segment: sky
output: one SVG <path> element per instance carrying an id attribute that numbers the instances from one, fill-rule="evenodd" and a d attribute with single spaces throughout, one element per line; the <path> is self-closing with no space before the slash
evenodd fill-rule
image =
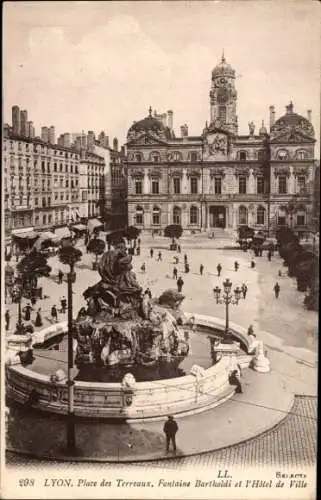
<path id="1" fill-rule="evenodd" d="M 284 114 L 286 106 L 292 99 L 295 111 L 305 116 L 308 109 L 312 109 L 312 121 L 319 139 L 320 131 L 320 4 L 311 0 L 284 0 L 230 1 L 115 2 L 73 1 L 63 2 L 9 2 L 4 4 L 3 27 L 3 91 L 4 121 L 11 124 L 11 107 L 15 104 L 28 111 L 28 119 L 33 121 L 39 136 L 41 126 L 55 125 L 57 133 L 94 130 L 97 134 L 103 129 L 111 139 L 116 136 L 121 144 L 125 143 L 127 131 L 131 124 L 147 116 L 149 106 L 161 113 L 171 109 L 174 113 L 174 128 L 178 136 L 181 124 L 188 124 L 190 135 L 199 135 L 210 117 L 209 94 L 212 70 L 220 60 L 223 48 L 227 62 L 236 70 L 236 86 L 238 93 L 237 111 L 239 123 L 239 133 L 248 133 L 248 122 L 254 121 L 258 130 L 263 120 L 268 123 L 270 105 L 275 105 L 277 118 Z"/>

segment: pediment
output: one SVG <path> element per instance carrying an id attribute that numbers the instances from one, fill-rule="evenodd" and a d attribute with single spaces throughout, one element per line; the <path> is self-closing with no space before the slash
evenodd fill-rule
<path id="1" fill-rule="evenodd" d="M 167 146 L 167 143 L 163 141 L 149 133 L 147 134 L 143 134 L 136 138 L 132 139 L 126 143 L 127 148 L 128 147 L 147 146 L 154 145 L 158 145 Z"/>
<path id="2" fill-rule="evenodd" d="M 273 144 L 295 143 L 310 143 L 312 144 L 316 142 L 315 139 L 312 138 L 304 134 L 298 132 L 292 131 L 291 132 L 287 132 L 283 134 L 279 134 L 275 137 L 271 136 L 271 141 L 269 141 Z"/>

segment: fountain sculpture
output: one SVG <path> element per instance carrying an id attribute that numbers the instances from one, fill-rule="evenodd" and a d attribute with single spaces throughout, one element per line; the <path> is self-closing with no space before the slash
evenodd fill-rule
<path id="1" fill-rule="evenodd" d="M 119 242 L 115 247 L 104 253 L 97 267 L 102 280 L 90 287 L 83 293 L 87 303 L 87 308 L 83 307 L 79 312 L 74 325 L 74 337 L 76 341 L 76 350 L 75 363 L 80 370 L 84 368 L 103 369 L 111 373 L 115 368 L 129 370 L 138 366 L 141 371 L 145 367 L 161 368 L 168 366 L 176 368 L 188 354 L 189 344 L 186 334 L 178 327 L 178 323 L 184 323 L 184 316 L 179 307 L 185 296 L 174 290 L 167 290 L 157 299 L 151 299 L 148 294 L 144 294 L 132 269 L 132 256 L 128 255 L 124 242 Z"/>

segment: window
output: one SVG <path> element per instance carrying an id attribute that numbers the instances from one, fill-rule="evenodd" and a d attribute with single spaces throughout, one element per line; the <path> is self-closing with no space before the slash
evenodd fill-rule
<path id="1" fill-rule="evenodd" d="M 45 207 L 46 207 L 46 198 L 42 198 L 42 206 Z"/>
<path id="2" fill-rule="evenodd" d="M 173 224 L 177 224 L 180 225 L 181 223 L 181 209 L 178 207 L 174 207 L 173 212 Z"/>
<path id="3" fill-rule="evenodd" d="M 35 202 L 35 206 L 38 206 L 38 198 L 35 198 L 34 201 Z"/>
<path id="4" fill-rule="evenodd" d="M 135 161 L 138 162 L 142 162 L 142 155 L 140 153 L 136 153 L 138 154 L 135 154 Z"/>
<path id="5" fill-rule="evenodd" d="M 43 216 L 43 224 L 46 224 L 47 220 L 47 218 L 46 214 L 44 215 Z"/>
<path id="6" fill-rule="evenodd" d="M 264 177 L 262 176 L 258 176 L 257 179 L 257 193 L 260 194 L 264 194 Z"/>
<path id="7" fill-rule="evenodd" d="M 221 177 L 215 177 L 214 182 L 215 195 L 216 194 L 221 194 L 222 192 L 222 181 Z"/>
<path id="8" fill-rule="evenodd" d="M 246 177 L 244 176 L 240 176 L 239 179 L 239 193 L 242 194 L 246 194 Z"/>
<path id="9" fill-rule="evenodd" d="M 60 200 L 63 201 L 64 197 L 63 193 L 61 193 L 60 196 Z"/>
<path id="10" fill-rule="evenodd" d="M 70 168 L 70 172 L 73 173 L 73 165 L 71 164 Z"/>
<path id="11" fill-rule="evenodd" d="M 259 206 L 257 209 L 257 219 L 256 223 L 259 225 L 264 225 L 265 221 L 265 208 L 263 206 Z"/>
<path id="12" fill-rule="evenodd" d="M 197 152 L 193 152 L 195 151 L 191 152 L 190 156 L 190 160 L 193 162 L 196 162 L 197 160 Z"/>
<path id="13" fill-rule="evenodd" d="M 152 217 L 152 221 L 153 225 L 159 225 L 160 223 L 160 208 L 156 206 L 154 206 L 153 209 Z"/>
<path id="14" fill-rule="evenodd" d="M 306 222 L 305 221 L 305 213 L 301 212 L 303 213 L 298 213 L 297 216 L 297 225 L 304 226 Z"/>
<path id="15" fill-rule="evenodd" d="M 155 155 L 153 157 L 153 161 L 154 163 L 158 163 L 160 161 L 159 156 Z"/>
<path id="16" fill-rule="evenodd" d="M 67 178 L 65 182 L 65 187 L 68 188 L 69 186 L 69 181 Z"/>
<path id="17" fill-rule="evenodd" d="M 54 172 L 57 172 L 57 163 L 54 163 Z"/>
<path id="18" fill-rule="evenodd" d="M 301 151 L 297 151 L 296 156 L 298 160 L 303 160 L 307 158 L 307 152 L 304 150 L 299 150 Z"/>
<path id="19" fill-rule="evenodd" d="M 58 200 L 58 193 L 55 193 L 54 198 L 56 200 Z"/>
<path id="20" fill-rule="evenodd" d="M 219 106 L 219 116 L 220 120 L 224 123 L 226 122 L 226 106 Z"/>
<path id="21" fill-rule="evenodd" d="M 135 183 L 135 194 L 138 195 L 142 194 L 142 181 L 140 180 L 136 180 Z"/>
<path id="22" fill-rule="evenodd" d="M 287 160 L 289 158 L 289 154 L 287 150 L 279 150 L 277 153 L 277 159 L 282 160 Z"/>
<path id="23" fill-rule="evenodd" d="M 144 223 L 144 215 L 143 208 L 141 206 L 137 206 L 136 208 L 136 212 L 135 219 L 137 225 L 143 225 Z"/>
<path id="24" fill-rule="evenodd" d="M 49 224 L 52 223 L 52 215 L 50 215 L 52 214 L 48 215 L 48 222 Z"/>
<path id="25" fill-rule="evenodd" d="M 191 194 L 197 194 L 198 192 L 198 182 L 197 178 L 193 177 L 190 180 L 190 184 Z"/>
<path id="26" fill-rule="evenodd" d="M 39 216 L 37 216 L 39 215 L 35 216 L 35 225 L 39 225 Z"/>
<path id="27" fill-rule="evenodd" d="M 64 164 L 60 163 L 59 171 L 62 172 L 63 170 L 63 165 Z"/>
<path id="28" fill-rule="evenodd" d="M 173 180 L 174 190 L 174 194 L 180 194 L 181 190 L 180 186 L 181 182 L 180 184 L 180 179 L 178 178 L 174 178 Z"/>
<path id="29" fill-rule="evenodd" d="M 194 206 L 193 205 L 190 209 L 190 224 L 197 224 L 198 222 L 198 208 Z"/>
<path id="30" fill-rule="evenodd" d="M 280 175 L 278 178 L 278 188 L 279 194 L 286 194 L 287 192 L 287 179 L 285 175 Z"/>
<path id="31" fill-rule="evenodd" d="M 280 225 L 282 226 L 286 225 L 286 214 L 284 210 L 280 209 L 278 211 L 278 225 Z"/>
<path id="32" fill-rule="evenodd" d="M 239 154 L 239 159 L 241 160 L 245 160 L 247 159 L 247 155 L 246 151 L 240 151 Z"/>
<path id="33" fill-rule="evenodd" d="M 247 207 L 241 206 L 239 208 L 239 225 L 247 225 L 248 221 L 248 212 L 246 208 Z"/>
<path id="34" fill-rule="evenodd" d="M 51 197 L 48 197 L 48 206 L 52 205 L 51 204 Z"/>
<path id="35" fill-rule="evenodd" d="M 297 181 L 298 192 L 299 191 L 300 191 L 304 189 L 306 184 L 306 180 L 305 176 L 298 176 Z"/>
<path id="36" fill-rule="evenodd" d="M 258 153 L 258 160 L 264 160 L 265 154 L 264 155 L 264 150 L 259 150 Z"/>
<path id="37" fill-rule="evenodd" d="M 159 181 L 157 180 L 152 180 L 152 194 L 159 194 Z"/>
<path id="38" fill-rule="evenodd" d="M 63 222 L 64 218 L 64 214 L 63 209 L 60 213 L 60 221 Z"/>
<path id="39" fill-rule="evenodd" d="M 68 173 L 68 166 L 66 163 L 65 168 L 65 172 Z"/>
<path id="40" fill-rule="evenodd" d="M 63 177 L 61 177 L 60 180 L 60 187 L 63 188 Z"/>
<path id="41" fill-rule="evenodd" d="M 173 152 L 173 161 L 181 161 L 182 157 L 180 152 Z"/>

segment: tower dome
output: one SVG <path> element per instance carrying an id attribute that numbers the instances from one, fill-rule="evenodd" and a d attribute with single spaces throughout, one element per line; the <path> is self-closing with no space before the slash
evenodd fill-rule
<path id="1" fill-rule="evenodd" d="M 131 126 L 128 131 L 127 137 L 130 139 L 135 137 L 144 133 L 150 133 L 157 136 L 161 139 L 170 139 L 171 135 L 168 127 L 165 127 L 162 122 L 158 119 L 152 116 L 152 109 L 150 106 L 149 111 L 149 115 L 141 120 L 134 122 Z"/>
<path id="2" fill-rule="evenodd" d="M 223 76 L 231 78 L 235 78 L 235 71 L 230 64 L 227 63 L 223 52 L 220 63 L 213 69 L 212 74 L 212 79 L 218 78 Z"/>
<path id="3" fill-rule="evenodd" d="M 314 128 L 309 120 L 303 116 L 298 114 L 293 111 L 294 107 L 292 101 L 286 107 L 286 113 L 278 119 L 275 123 L 271 128 L 271 133 L 275 136 L 284 133 L 285 131 L 289 132 L 293 132 L 295 131 L 300 132 L 304 135 L 308 136 L 312 138 L 315 136 Z"/>

